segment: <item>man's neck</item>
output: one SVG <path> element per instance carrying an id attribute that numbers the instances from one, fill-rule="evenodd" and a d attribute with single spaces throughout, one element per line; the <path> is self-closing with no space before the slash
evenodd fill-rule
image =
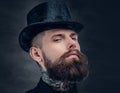
<path id="1" fill-rule="evenodd" d="M 42 74 L 42 80 L 50 86 L 55 90 L 57 91 L 66 92 L 70 90 L 75 84 L 75 83 L 68 82 L 64 82 L 56 80 L 51 80 L 53 79 L 49 78 L 48 73 L 43 71 Z"/>

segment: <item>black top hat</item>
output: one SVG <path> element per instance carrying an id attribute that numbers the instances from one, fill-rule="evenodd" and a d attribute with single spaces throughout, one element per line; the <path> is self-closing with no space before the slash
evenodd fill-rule
<path id="1" fill-rule="evenodd" d="M 32 9 L 28 14 L 27 17 L 27 22 L 28 26 L 22 30 L 22 31 L 19 36 L 19 41 L 21 48 L 27 52 L 29 52 L 29 50 L 31 46 L 31 42 L 33 38 L 34 37 L 39 33 L 44 31 L 47 30 L 58 28 L 71 29 L 77 32 L 80 32 L 81 28 L 82 30 L 83 25 L 77 22 L 72 21 L 71 18 L 70 14 L 66 6 L 63 2 L 46 2 L 41 4 L 40 4 Z"/>

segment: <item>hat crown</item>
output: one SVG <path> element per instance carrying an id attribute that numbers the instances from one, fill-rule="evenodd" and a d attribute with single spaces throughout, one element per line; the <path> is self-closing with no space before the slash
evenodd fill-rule
<path id="1" fill-rule="evenodd" d="M 27 18 L 27 24 L 29 25 L 38 23 L 49 22 L 54 22 L 67 21 L 71 21 L 71 17 L 68 9 L 66 5 L 65 4 L 65 3 L 59 1 L 55 1 L 53 2 L 47 2 L 40 4 L 34 8 L 28 13 Z"/>
<path id="2" fill-rule="evenodd" d="M 42 3 L 35 7 L 28 13 L 27 18 L 27 22 L 28 26 L 25 27 L 21 32 L 19 36 L 19 41 L 21 48 L 27 52 L 29 52 L 29 48 L 30 50 L 32 40 L 37 34 L 47 30 L 54 29 L 70 29 L 76 31 L 77 33 L 80 32 L 80 31 L 83 27 L 83 25 L 77 22 L 72 21 L 70 14 L 67 7 L 64 2 L 63 0 L 49 0 L 49 2 Z"/>

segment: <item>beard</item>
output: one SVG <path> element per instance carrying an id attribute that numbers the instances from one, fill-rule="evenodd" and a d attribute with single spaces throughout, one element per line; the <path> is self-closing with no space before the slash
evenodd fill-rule
<path id="1" fill-rule="evenodd" d="M 45 61 L 45 66 L 47 70 L 49 77 L 54 80 L 59 80 L 65 82 L 69 82 L 67 81 L 74 82 L 79 82 L 86 78 L 88 75 L 89 70 L 88 69 L 88 61 L 86 56 L 82 53 L 77 50 L 71 50 L 65 53 L 58 59 L 54 62 L 50 62 L 52 61 L 48 59 L 44 53 L 43 52 L 44 63 Z M 74 58 L 72 58 L 68 60 L 66 59 L 72 52 L 76 52 L 78 57 L 78 59 Z"/>

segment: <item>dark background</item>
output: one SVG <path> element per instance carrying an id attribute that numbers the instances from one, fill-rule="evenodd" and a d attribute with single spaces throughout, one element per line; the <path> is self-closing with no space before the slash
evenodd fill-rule
<path id="1" fill-rule="evenodd" d="M 79 34 L 79 38 L 82 50 L 88 56 L 90 69 L 90 73 L 88 79 L 80 84 L 79 87 L 80 93 L 120 93 L 120 62 L 119 58 L 120 58 L 119 47 L 120 23 L 120 2 L 116 0 L 64 0 L 70 8 L 73 19 L 81 22 L 85 26 L 81 33 Z M 32 88 L 36 86 L 37 82 L 39 81 L 40 73 L 40 69 L 34 61 L 29 57 L 28 53 L 25 53 L 20 47 L 18 42 L 18 38 L 19 34 L 21 31 L 26 25 L 26 15 L 30 9 L 41 2 L 47 1 L 45 0 L 0 0 L 0 93 L 24 93 L 24 91 Z"/>

